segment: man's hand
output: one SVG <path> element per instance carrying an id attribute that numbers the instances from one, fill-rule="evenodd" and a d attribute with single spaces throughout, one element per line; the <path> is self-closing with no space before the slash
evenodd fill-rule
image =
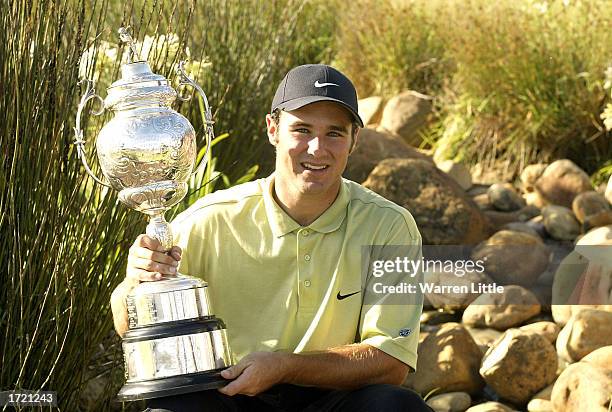
<path id="1" fill-rule="evenodd" d="M 115 329 L 121 337 L 128 330 L 128 323 L 126 302 L 126 298 L 129 292 L 141 282 L 161 280 L 163 277 L 176 276 L 178 264 L 181 258 L 182 251 L 180 247 L 174 246 L 168 254 L 163 252 L 161 245 L 158 240 L 143 234 L 137 237 L 129 252 L 126 274 L 124 281 L 118 285 L 111 295 L 111 305 L 114 321 Z"/>
<path id="2" fill-rule="evenodd" d="M 159 280 L 164 276 L 175 276 L 182 252 L 180 247 L 174 246 L 168 254 L 163 252 L 161 245 L 158 240 L 143 234 L 137 237 L 129 252 L 126 274 L 126 278 L 141 281 L 152 281 Z"/>
<path id="3" fill-rule="evenodd" d="M 218 390 L 225 395 L 231 396 L 239 394 L 254 396 L 266 390 L 275 385 L 283 382 L 287 368 L 287 354 L 280 352 L 255 352 L 248 355 L 235 365 L 221 372 L 221 376 L 226 379 L 235 379 L 224 387 Z"/>

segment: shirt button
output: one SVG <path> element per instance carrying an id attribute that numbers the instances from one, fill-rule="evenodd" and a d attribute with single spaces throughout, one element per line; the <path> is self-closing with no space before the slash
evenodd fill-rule
<path id="1" fill-rule="evenodd" d="M 309 236 L 310 232 L 309 230 L 303 230 L 302 234 L 306 237 L 307 236 Z"/>
<path id="2" fill-rule="evenodd" d="M 306 287 L 310 287 L 311 283 L 309 280 L 305 280 L 304 283 L 304 284 Z"/>
<path id="3" fill-rule="evenodd" d="M 304 258 L 306 261 L 310 261 L 311 257 L 309 254 L 306 254 L 304 257 Z"/>

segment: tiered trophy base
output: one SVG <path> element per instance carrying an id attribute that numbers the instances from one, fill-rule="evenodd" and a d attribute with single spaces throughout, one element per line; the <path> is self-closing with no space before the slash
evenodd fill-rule
<path id="1" fill-rule="evenodd" d="M 150 381 L 127 383 L 122 387 L 117 396 L 118 401 L 131 401 L 171 396 L 199 391 L 219 388 L 225 386 L 229 381 L 220 376 L 220 372 L 225 368 L 215 370 L 211 371 L 171 377 Z"/>

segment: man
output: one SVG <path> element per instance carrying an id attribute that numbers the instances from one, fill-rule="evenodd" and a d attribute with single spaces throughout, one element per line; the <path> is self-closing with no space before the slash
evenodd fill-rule
<path id="1" fill-rule="evenodd" d="M 121 335 L 126 329 L 125 295 L 134 284 L 176 274 L 179 261 L 181 273 L 202 277 L 208 281 L 213 312 L 226 321 L 231 349 L 239 362 L 221 373 L 230 382 L 218 391 L 209 391 L 149 402 L 152 410 L 285 410 L 374 411 L 429 410 L 417 394 L 399 387 L 410 368 L 416 369 L 416 353 L 422 298 L 411 296 L 409 305 L 398 304 L 373 291 L 372 286 L 377 279 L 369 271 L 369 262 L 374 258 L 373 245 L 397 245 L 407 248 L 411 258 L 420 259 L 421 239 L 412 216 L 404 209 L 341 177 L 363 123 L 358 115 L 356 92 L 350 80 L 334 68 L 323 65 L 306 65 L 293 68 L 279 85 L 266 121 L 269 140 L 276 147 L 276 169 L 272 176 L 206 196 L 175 219 L 173 229 L 178 245 L 168 255 L 158 252 L 159 243 L 144 235 L 138 238 L 130 251 L 126 280 L 114 292 L 112 302 L 116 328 Z M 405 274 L 391 273 L 386 281 L 396 285 Z"/>

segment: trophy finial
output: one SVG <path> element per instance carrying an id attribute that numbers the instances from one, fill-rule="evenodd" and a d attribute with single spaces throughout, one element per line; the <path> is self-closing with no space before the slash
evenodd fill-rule
<path id="1" fill-rule="evenodd" d="M 118 32 L 120 37 L 120 39 L 123 43 L 127 43 L 128 47 L 128 63 L 136 62 L 141 61 L 140 57 L 137 52 L 134 40 L 129 32 L 131 26 L 126 26 L 128 27 L 123 27 L 119 28 Z"/>

